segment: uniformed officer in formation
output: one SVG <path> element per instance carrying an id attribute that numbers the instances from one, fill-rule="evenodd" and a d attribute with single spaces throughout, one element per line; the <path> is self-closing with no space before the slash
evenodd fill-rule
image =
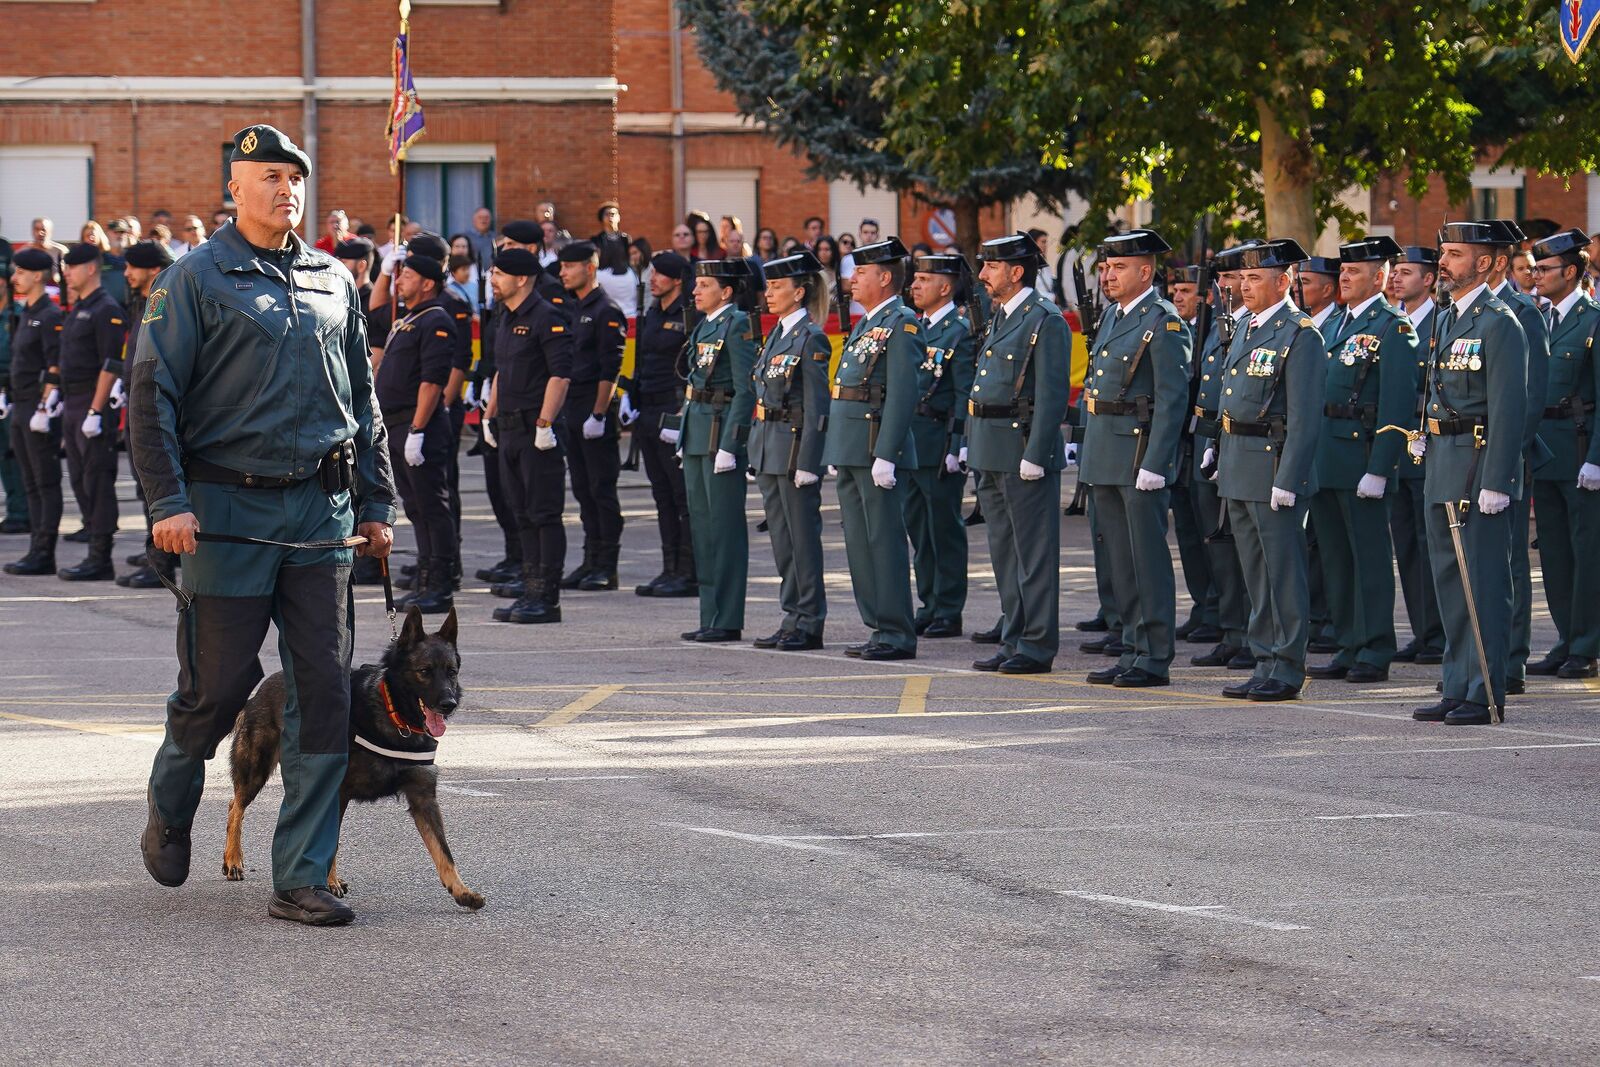
<path id="1" fill-rule="evenodd" d="M 1510 501 L 1524 492 L 1524 431 L 1526 416 L 1527 342 L 1512 310 L 1490 292 L 1487 283 L 1494 266 L 1500 231 L 1486 222 L 1448 223 L 1440 232 L 1439 277 L 1450 299 L 1437 325 L 1427 374 L 1426 435 L 1410 445 L 1426 457 L 1427 526 L 1430 556 L 1446 639 L 1440 702 L 1414 711 L 1414 718 L 1457 725 L 1488 724 L 1491 703 L 1503 708 L 1511 640 Z M 1445 502 L 1466 504 L 1459 512 L 1461 542 L 1468 572 L 1461 573 Z M 1475 634 L 1462 582 L 1469 580 L 1479 621 Z M 1477 639 L 1483 641 L 1489 677 L 1484 679 L 1477 657 Z"/>
<path id="2" fill-rule="evenodd" d="M 1386 680 L 1397 645 L 1394 630 L 1394 582 L 1386 494 L 1405 449 L 1403 435 L 1377 433 L 1385 425 L 1407 425 L 1413 414 L 1416 391 L 1416 338 L 1406 313 L 1390 305 L 1383 296 L 1390 260 L 1401 252 L 1392 238 L 1380 236 L 1341 245 L 1339 286 L 1344 309 L 1331 330 L 1323 334 L 1328 357 L 1321 440 L 1316 451 L 1317 491 L 1311 500 L 1327 603 L 1340 651 L 1330 663 L 1309 668 L 1312 677 L 1367 683 Z"/>
<path id="3" fill-rule="evenodd" d="M 1291 294 L 1301 303 L 1301 307 L 1324 340 L 1341 328 L 1345 311 L 1339 302 L 1339 284 L 1341 265 L 1340 258 L 1311 255 L 1300 264 L 1295 273 L 1295 283 Z M 1310 631 L 1307 648 L 1310 652 L 1338 652 L 1340 647 L 1332 622 L 1325 585 L 1316 512 L 1314 508 L 1307 512 L 1306 529 L 1309 555 Z"/>
<path id="4" fill-rule="evenodd" d="M 1113 303 L 1092 342 L 1085 431 L 1080 457 L 1080 476 L 1090 487 L 1126 649 L 1115 665 L 1090 672 L 1089 682 L 1131 688 L 1168 685 L 1175 638 L 1175 584 L 1166 537 L 1170 484 L 1176 475 L 1182 428 L 1189 412 L 1190 333 L 1173 305 L 1160 297 L 1153 286 L 1157 257 L 1172 250 L 1155 231 L 1138 229 L 1107 238 L 1099 247 L 1102 291 Z"/>
<path id="5" fill-rule="evenodd" d="M 708 643 L 736 641 L 742 638 L 748 570 L 748 526 L 745 515 L 745 458 L 755 402 L 752 377 L 757 348 L 749 316 L 733 304 L 742 288 L 758 289 L 764 284 L 750 276 L 751 265 L 744 259 L 701 260 L 694 265 L 694 303 L 703 317 L 690 335 L 689 368 L 677 443 L 682 457 L 699 593 L 699 627 L 680 634 L 685 641 Z"/>
<path id="6" fill-rule="evenodd" d="M 559 600 L 567 544 L 563 521 L 565 467 L 559 430 L 563 415 L 573 363 L 573 329 L 566 313 L 539 293 L 542 267 L 535 253 L 523 248 L 505 248 L 496 255 L 491 276 L 497 308 L 494 321 L 496 362 L 486 412 L 489 437 L 502 470 L 500 482 L 517 525 L 522 588 L 512 604 L 494 610 L 494 620 L 523 624 L 560 623 Z"/>
<path id="7" fill-rule="evenodd" d="M 1385 494 L 1390 503 L 1390 527 L 1399 582 L 1412 634 L 1411 640 L 1396 652 L 1393 660 L 1428 665 L 1442 663 L 1444 636 L 1428 553 L 1426 530 L 1425 460 L 1413 456 L 1400 459 L 1396 477 Z M 1433 347 L 1434 327 L 1439 317 L 1433 296 L 1437 278 L 1438 250 L 1432 247 L 1404 246 L 1398 261 L 1392 266 L 1389 291 L 1396 306 L 1404 310 L 1416 336 L 1415 406 L 1405 426 L 1419 426 L 1425 417 L 1426 367 Z"/>
<path id="8" fill-rule="evenodd" d="M 655 505 L 662 552 L 662 570 L 654 579 L 635 588 L 637 595 L 669 598 L 694 596 L 698 593 L 688 505 L 683 469 L 676 456 L 679 431 L 670 424 L 681 407 L 688 366 L 687 349 L 689 336 L 700 319 L 684 284 L 692 278 L 691 261 L 670 250 L 652 256 L 651 300 L 638 325 L 633 381 L 623 402 L 631 416 L 632 431 L 636 436 Z"/>
<path id="9" fill-rule="evenodd" d="M 443 399 L 454 367 L 456 347 L 454 321 L 439 298 L 444 276 L 443 266 L 433 258 L 413 253 L 394 274 L 394 288 L 405 309 L 391 327 L 376 373 L 376 393 L 386 426 L 393 428 L 388 440 L 395 482 L 415 535 L 418 562 L 413 592 L 402 598 L 400 606 L 414 605 L 425 613 L 446 613 L 453 605 L 453 572 L 458 549 L 448 487 L 448 458 L 454 442 Z"/>
<path id="10" fill-rule="evenodd" d="M 61 482 L 59 386 L 44 382 L 51 367 L 58 367 L 63 315 L 45 288 L 55 266 L 48 252 L 28 247 L 15 252 L 11 283 L 18 312 L 12 343 L 9 400 L 13 410 L 8 422 L 13 451 L 17 455 L 28 503 L 31 530 L 29 550 L 22 558 L 4 565 L 7 574 L 32 576 L 55 575 L 57 570 L 55 552 L 63 506 Z"/>
<path id="11" fill-rule="evenodd" d="M 1554 456 L 1534 472 L 1533 490 L 1544 591 L 1559 638 L 1542 660 L 1527 665 L 1527 673 L 1572 678 L 1595 677 L 1600 659 L 1600 435 L 1596 426 L 1596 400 L 1600 393 L 1600 355 L 1594 348 L 1600 329 L 1600 305 L 1583 293 L 1579 283 L 1587 270 L 1586 234 L 1571 228 L 1532 244 L 1534 286 L 1546 305 L 1550 349 L 1549 368 L 1540 437 Z"/>
<path id="12" fill-rule="evenodd" d="M 1251 315 L 1234 338 L 1223 368 L 1220 445 L 1215 456 L 1220 494 L 1227 502 L 1228 516 L 1250 599 L 1249 641 L 1257 663 L 1250 678 L 1221 690 L 1225 696 L 1262 701 L 1294 700 L 1303 688 L 1310 613 L 1309 552 L 1305 535 L 1305 515 L 1316 486 L 1315 458 L 1321 431 L 1326 363 L 1324 345 L 1312 322 L 1290 299 L 1291 270 L 1307 256 L 1294 240 L 1277 239 L 1243 249 L 1238 256 L 1242 297 Z"/>
<path id="13" fill-rule="evenodd" d="M 1204 540 L 1213 584 L 1217 592 L 1219 640 L 1213 649 L 1190 658 L 1191 665 L 1253 671 L 1257 664 L 1246 633 L 1250 610 L 1246 586 L 1227 516 L 1226 505 L 1217 490 L 1216 446 L 1221 433 L 1220 404 L 1223 397 L 1224 366 L 1233 338 L 1242 331 L 1250 313 L 1240 297 L 1239 253 L 1257 241 L 1219 251 L 1213 260 L 1220 302 L 1203 346 L 1193 412 L 1193 426 L 1196 476 L 1191 486 L 1196 521 Z"/>
<path id="14" fill-rule="evenodd" d="M 138 333 L 147 301 L 159 273 L 174 261 L 170 251 L 161 241 L 139 241 L 127 248 L 124 254 L 125 276 L 130 294 L 124 306 L 128 330 L 119 380 L 112 393 L 111 406 L 115 411 L 125 407 L 132 358 L 136 351 Z M 137 569 L 115 579 L 118 585 L 133 588 L 155 588 L 162 584 L 160 575 L 173 580 L 178 557 L 156 548 L 148 533 L 151 526 L 148 503 L 135 470 L 134 479 L 136 494 L 143 512 L 147 531 L 144 550 Z M 130 467 L 133 463 L 131 446 L 128 451 Z"/>
<path id="15" fill-rule="evenodd" d="M 1202 351 L 1217 311 L 1212 305 L 1211 281 L 1206 278 L 1206 292 L 1200 292 L 1201 267 L 1192 265 L 1175 268 L 1170 275 L 1169 291 L 1171 302 L 1191 333 L 1192 349 L 1189 364 L 1189 392 L 1178 455 L 1177 474 L 1169 489 L 1173 532 L 1177 543 L 1184 582 L 1191 601 L 1190 617 L 1175 630 L 1177 639 L 1199 643 L 1215 643 L 1223 635 L 1218 627 L 1218 593 L 1206 553 L 1205 533 L 1198 520 L 1193 491 L 1200 455 L 1195 449 L 1195 419 L 1192 413 L 1199 391 L 1203 364 Z"/>
<path id="16" fill-rule="evenodd" d="M 866 642 L 845 648 L 846 655 L 872 661 L 908 660 L 916 657 L 917 639 L 911 596 L 904 504 L 906 489 L 899 472 L 915 468 L 918 461 L 910 426 L 917 400 L 918 367 L 927 356 L 915 314 L 899 299 L 905 285 L 909 254 L 897 237 L 856 248 L 852 296 L 865 310 L 848 337 L 830 391 L 832 401 L 824 451 L 825 462 L 837 469 L 837 486 L 853 593 L 860 617 L 871 633 Z"/>
<path id="17" fill-rule="evenodd" d="M 779 604 L 783 616 L 777 632 L 754 641 L 754 647 L 789 651 L 822 649 L 826 611 L 821 509 L 824 430 L 829 414 L 829 364 L 833 349 L 819 322 L 826 321 L 830 295 L 823 281 L 822 265 L 809 250 L 765 263 L 766 306 L 779 320 L 753 367 L 754 419 L 749 446 L 749 463 L 761 493 L 780 583 Z"/>
<path id="18" fill-rule="evenodd" d="M 926 355 L 918 366 L 917 399 L 911 423 L 918 464 L 902 472 L 906 479 L 905 518 L 911 545 L 919 606 L 914 619 L 916 633 L 923 638 L 959 637 L 967 592 L 967 536 L 961 512 L 966 479 L 959 458 L 966 413 L 964 408 L 976 371 L 976 342 L 972 324 L 959 305 L 967 301 L 976 282 L 963 255 L 949 254 L 916 257 L 910 297 L 920 313 L 921 338 Z"/>
<path id="19" fill-rule="evenodd" d="M 559 250 L 562 283 L 571 295 L 568 311 L 573 329 L 573 370 L 565 404 L 566 455 L 573 494 L 578 503 L 583 530 L 583 561 L 563 579 L 563 588 L 590 591 L 618 589 L 618 561 L 624 522 L 617 493 L 620 464 L 618 445 L 620 429 L 612 397 L 620 371 L 627 332 L 627 318 L 597 281 L 599 253 L 591 242 L 576 241 Z"/>
<path id="20" fill-rule="evenodd" d="M 58 570 L 58 577 L 70 581 L 115 579 L 112 548 L 119 515 L 115 490 L 117 433 L 109 402 L 120 372 L 127 327 L 125 310 L 100 284 L 101 252 L 93 245 L 79 244 L 63 257 L 63 275 L 75 301 L 63 322 L 58 366 L 53 368 L 54 381 L 47 377 L 47 384 L 59 385 L 63 399 L 63 436 L 70 483 L 89 539 L 87 556 L 80 564 Z"/>
<path id="21" fill-rule="evenodd" d="M 190 872 L 190 829 L 210 759 L 263 674 L 257 655 L 270 623 L 276 626 L 286 677 L 280 764 L 285 787 L 274 843 L 272 916 L 315 925 L 348 923 L 353 912 L 326 889 L 342 818 L 340 793 L 347 765 L 353 612 L 350 549 L 303 549 L 197 542 L 197 533 L 234 534 L 294 543 L 364 535 L 363 554 L 388 555 L 396 509 L 384 428 L 374 402 L 370 357 L 354 284 L 335 260 L 296 237 L 310 165 L 307 156 L 271 126 L 256 125 L 235 134 L 229 187 L 238 216 L 160 275 L 147 301 L 133 368 L 130 413 L 135 464 L 149 500 L 157 548 L 186 554 L 178 632 L 180 669 L 177 689 L 168 700 L 166 735 L 153 764 L 141 850 L 147 870 L 161 885 L 179 886 Z"/>
<path id="22" fill-rule="evenodd" d="M 977 356 L 977 373 L 967 405 L 968 464 L 979 472 L 978 499 L 983 508 L 1003 616 L 1000 650 L 992 657 L 973 663 L 976 669 L 1013 674 L 1048 673 L 1060 644 L 1060 473 L 1066 461 L 1059 426 L 1064 422 L 1070 394 L 1070 332 L 1058 308 L 1034 289 L 1040 259 L 1036 245 L 1023 233 L 985 241 L 980 250 L 980 277 L 996 305 Z"/>

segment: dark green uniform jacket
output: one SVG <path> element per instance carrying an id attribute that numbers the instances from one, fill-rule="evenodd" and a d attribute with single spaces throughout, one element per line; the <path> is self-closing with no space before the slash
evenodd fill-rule
<path id="1" fill-rule="evenodd" d="M 1594 351 L 1600 324 L 1600 304 L 1581 294 L 1550 335 L 1550 357 L 1544 415 L 1539 434 L 1554 456 L 1535 472 L 1537 479 L 1576 483 L 1581 464 L 1600 464 L 1600 433 L 1596 433 L 1595 416 L 1596 397 L 1600 394 L 1600 352 Z"/>
<path id="2" fill-rule="evenodd" d="M 977 339 L 972 336 L 970 321 L 952 306 L 935 324 L 923 324 L 921 335 L 926 355 L 918 366 L 916 404 L 910 425 L 919 467 L 926 468 L 940 467 L 946 455 L 958 453 L 966 417 L 965 401 L 970 393 L 976 372 L 975 357 Z"/>
<path id="3" fill-rule="evenodd" d="M 754 367 L 753 384 L 757 418 L 750 435 L 749 464 L 756 473 L 790 477 L 798 470 L 821 476 L 824 427 L 830 408 L 828 366 L 833 350 L 825 333 L 806 316 L 786 332 L 780 324 L 769 338 Z"/>
<path id="4" fill-rule="evenodd" d="M 1443 319 L 1434 325 L 1438 335 L 1430 373 L 1426 415 L 1430 422 L 1426 469 L 1426 500 L 1434 504 L 1465 499 L 1476 509 L 1478 493 L 1483 487 L 1518 499 L 1523 493 L 1523 448 L 1527 363 L 1525 338 L 1512 310 L 1485 289 L 1478 294 L 1464 314 L 1457 315 L 1453 305 L 1445 310 Z M 1436 431 L 1435 422 L 1459 418 L 1484 421 L 1484 447 L 1476 449 L 1473 432 L 1443 434 Z"/>
<path id="5" fill-rule="evenodd" d="M 714 319 L 702 319 L 691 335 L 688 357 L 690 365 L 680 443 L 682 454 L 689 456 L 710 456 L 723 449 L 743 459 L 755 401 L 751 380 L 756 351 L 748 314 L 730 305 Z"/>
<path id="6" fill-rule="evenodd" d="M 977 358 L 977 374 L 970 394 L 966 432 L 970 465 L 975 469 L 1016 475 L 1024 458 L 1050 472 L 1063 470 L 1065 457 L 1059 426 L 1064 422 L 1070 394 L 1070 332 L 1057 306 L 1033 290 L 1010 314 L 997 307 Z"/>
<path id="7" fill-rule="evenodd" d="M 1189 360 L 1192 341 L 1189 330 L 1172 305 L 1150 290 L 1125 314 L 1109 313 L 1093 341 L 1089 382 L 1086 388 L 1087 422 L 1079 476 L 1090 485 L 1134 485 L 1139 468 L 1164 477 L 1169 485 L 1176 479 L 1178 452 L 1183 425 L 1189 416 Z"/>
<path id="8" fill-rule="evenodd" d="M 1365 473 L 1392 478 L 1403 455 L 1408 466 L 1411 458 L 1405 454 L 1405 436 L 1397 433 L 1377 434 L 1377 429 L 1386 425 L 1414 426 L 1416 394 L 1416 333 L 1405 315 L 1377 295 L 1358 317 L 1343 314 L 1337 329 L 1326 338 L 1328 355 L 1325 387 L 1323 439 L 1317 450 L 1317 481 L 1320 488 L 1354 490 Z"/>
<path id="9" fill-rule="evenodd" d="M 824 455 L 825 463 L 836 466 L 870 467 L 875 459 L 885 459 L 900 467 L 915 467 L 919 461 L 909 429 L 917 397 L 917 368 L 926 355 L 915 316 L 897 296 L 861 319 L 852 330 L 835 374 Z"/>
<path id="10" fill-rule="evenodd" d="M 1241 324 L 1224 365 L 1220 411 L 1225 421 L 1219 451 L 1219 494 L 1228 500 L 1269 501 L 1273 487 L 1295 494 L 1301 504 L 1317 489 L 1315 459 L 1322 418 L 1326 360 L 1323 340 L 1310 319 L 1290 300 L 1269 313 L 1269 318 L 1252 331 L 1248 318 Z M 1265 434 L 1229 431 L 1229 420 L 1245 427 L 1269 427 Z"/>

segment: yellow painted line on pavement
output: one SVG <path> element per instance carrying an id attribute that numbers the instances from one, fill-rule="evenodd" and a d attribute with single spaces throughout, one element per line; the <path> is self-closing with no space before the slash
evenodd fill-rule
<path id="1" fill-rule="evenodd" d="M 43 698 L 0 698 L 0 705 L 11 706 L 107 707 L 128 708 L 149 707 L 164 708 L 164 702 L 144 705 L 131 704 L 125 700 L 108 700 L 80 701 Z"/>
<path id="2" fill-rule="evenodd" d="M 927 710 L 927 698 L 932 679 L 929 675 L 907 677 L 898 707 L 898 714 L 904 715 L 915 714 L 925 714 Z"/>
<path id="3" fill-rule="evenodd" d="M 0 711 L 0 719 L 31 725 L 37 725 L 77 732 L 114 736 L 139 735 L 164 732 L 164 725 L 123 725 L 106 723 L 76 722 L 30 716 Z"/>
<path id="4" fill-rule="evenodd" d="M 552 713 L 535 725 L 539 727 L 553 727 L 569 724 L 579 716 L 597 706 L 613 695 L 624 690 L 627 686 L 614 684 L 594 687 L 589 692 Z"/>

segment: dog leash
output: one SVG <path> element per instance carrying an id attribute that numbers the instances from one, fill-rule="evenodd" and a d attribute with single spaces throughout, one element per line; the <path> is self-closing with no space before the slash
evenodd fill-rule
<path id="1" fill-rule="evenodd" d="M 196 532 L 195 537 L 198 542 L 233 544 L 275 547 L 293 550 L 322 550 L 354 548 L 367 543 L 369 539 L 359 534 L 341 538 L 296 542 L 287 542 L 244 535 L 204 532 Z M 177 598 L 180 612 L 188 610 L 193 605 L 193 597 L 164 574 L 161 569 L 153 567 L 162 584 Z M 386 558 L 381 560 L 386 602 L 391 628 L 397 638 L 394 601 Z"/>

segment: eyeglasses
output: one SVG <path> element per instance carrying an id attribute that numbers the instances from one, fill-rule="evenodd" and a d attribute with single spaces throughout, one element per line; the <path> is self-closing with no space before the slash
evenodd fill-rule
<path id="1" fill-rule="evenodd" d="M 1527 269 L 1530 273 L 1536 277 L 1541 276 L 1546 273 L 1555 272 L 1559 272 L 1565 268 L 1565 265 L 1547 266 L 1539 265 L 1535 265 Z"/>
<path id="2" fill-rule="evenodd" d="M 195 226 L 184 226 L 181 232 L 195 232 L 198 228 Z"/>
<path id="3" fill-rule="evenodd" d="M 678 230 L 674 232 L 674 237 L 688 237 L 693 235 L 687 230 Z"/>

